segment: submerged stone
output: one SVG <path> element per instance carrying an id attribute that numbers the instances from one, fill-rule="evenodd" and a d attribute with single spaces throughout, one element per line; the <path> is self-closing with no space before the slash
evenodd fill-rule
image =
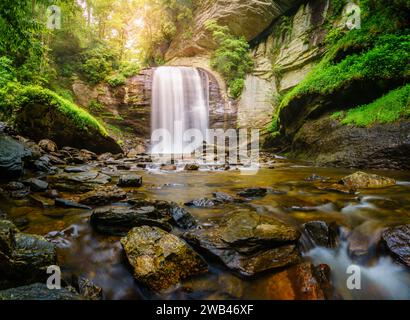
<path id="1" fill-rule="evenodd" d="M 87 206 L 83 204 L 80 204 L 76 202 L 69 200 L 61 198 L 57 198 L 54 200 L 56 206 L 68 208 L 76 208 L 80 209 L 91 210 L 91 207 Z"/>
<path id="2" fill-rule="evenodd" d="M 46 152 L 57 152 L 58 150 L 58 148 L 56 144 L 52 141 L 48 139 L 44 139 L 40 141 L 39 140 L 38 146 L 43 150 Z"/>
<path id="3" fill-rule="evenodd" d="M 141 187 L 142 185 L 142 177 L 136 174 L 129 174 L 121 176 L 117 185 L 120 187 Z"/>
<path id="4" fill-rule="evenodd" d="M 48 300 L 52 301 L 57 300 L 83 300 L 84 298 L 78 294 L 65 288 L 62 288 L 58 290 L 54 290 L 48 289 L 45 283 L 34 283 L 34 284 L 18 287 L 0 291 L 0 300 Z"/>
<path id="5" fill-rule="evenodd" d="M 264 196 L 267 194 L 267 189 L 265 188 L 256 187 L 254 188 L 248 188 L 242 191 L 238 192 L 238 195 L 242 197 L 249 198 L 263 197 Z"/>
<path id="6" fill-rule="evenodd" d="M 205 261 L 183 241 L 174 235 L 168 233 L 161 229 L 156 227 L 143 226 L 132 229 L 127 236 L 121 239 L 121 243 L 126 253 L 129 262 L 134 269 L 134 277 L 155 291 L 161 291 L 179 283 L 182 279 L 207 271 L 207 265 Z"/>
<path id="7" fill-rule="evenodd" d="M 48 242 L 44 237 L 22 233 L 21 234 L 11 221 L 4 220 L 0 220 L 0 271 L 2 275 L 0 279 L 0 289 L 9 288 L 13 286 L 23 285 L 39 281 L 45 281 L 48 276 L 46 272 L 47 267 L 56 264 L 57 258 L 54 245 Z"/>
<path id="8" fill-rule="evenodd" d="M 303 233 L 300 239 L 300 244 L 304 251 L 307 251 L 317 246 L 328 248 L 332 248 L 336 247 L 338 240 L 338 231 L 336 225 L 330 225 L 323 221 L 311 221 L 303 224 Z"/>
<path id="9" fill-rule="evenodd" d="M 31 178 L 25 181 L 30 187 L 31 189 L 32 190 L 36 192 L 39 191 L 45 191 L 48 187 L 48 183 L 42 180 L 34 178 Z"/>
<path id="10" fill-rule="evenodd" d="M 268 276 L 256 281 L 252 286 L 253 290 L 260 292 L 268 299 L 275 300 L 323 300 L 327 298 L 327 294 L 326 294 L 331 286 L 328 278 L 324 279 L 318 275 L 315 267 L 310 262 L 303 262 L 305 263 L 298 264 L 278 273 Z"/>
<path id="11" fill-rule="evenodd" d="M 205 197 L 205 198 L 198 199 L 192 200 L 188 202 L 185 203 L 186 206 L 202 208 L 208 208 L 216 206 L 221 204 L 222 202 L 216 199 L 210 199 Z"/>
<path id="12" fill-rule="evenodd" d="M 177 226 L 184 229 L 188 229 L 196 226 L 196 221 L 190 213 L 176 204 L 162 201 L 155 201 L 141 200 L 132 202 L 132 206 L 109 206 L 95 209 L 92 213 L 90 221 L 93 226 L 101 233 L 115 235 L 124 235 L 134 227 L 146 225 L 159 227 L 167 231 L 171 230 L 173 225 Z"/>
<path id="13" fill-rule="evenodd" d="M 382 233 L 382 242 L 384 246 L 391 255 L 401 263 L 410 268 L 410 224 L 404 225 L 391 228 Z"/>
<path id="14" fill-rule="evenodd" d="M 96 206 L 105 205 L 118 201 L 122 200 L 126 198 L 126 192 L 119 188 L 114 186 L 101 186 L 103 187 L 98 187 L 94 190 L 87 193 L 81 196 L 79 203 L 86 205 Z"/>

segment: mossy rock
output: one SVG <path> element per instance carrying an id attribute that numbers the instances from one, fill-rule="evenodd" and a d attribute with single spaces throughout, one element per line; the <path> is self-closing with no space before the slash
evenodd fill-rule
<path id="1" fill-rule="evenodd" d="M 35 86 L 27 86 L 17 91 L 17 96 L 13 111 L 13 121 L 16 128 L 21 134 L 37 141 L 44 139 L 50 139 L 56 142 L 59 147 L 69 146 L 81 149 L 87 149 L 99 153 L 109 152 L 114 153 L 121 153 L 122 149 L 113 138 L 110 137 L 104 127 L 92 116 L 86 111 L 77 106 L 71 102 L 62 98 L 50 90 Z"/>

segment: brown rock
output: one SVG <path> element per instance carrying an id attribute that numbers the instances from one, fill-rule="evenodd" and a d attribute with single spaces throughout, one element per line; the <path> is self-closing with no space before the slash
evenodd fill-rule
<path id="1" fill-rule="evenodd" d="M 48 139 L 42 139 L 38 144 L 39 147 L 46 152 L 56 152 L 58 151 L 58 147 L 57 146 L 54 142 Z"/>
<path id="2" fill-rule="evenodd" d="M 183 241 L 174 235 L 156 227 L 143 226 L 132 229 L 127 236 L 121 239 L 121 243 L 127 255 L 128 261 L 134 269 L 135 278 L 148 286 L 155 291 L 161 291 L 168 288 L 173 285 L 177 284 L 182 280 L 192 275 L 198 274 L 207 271 L 207 266 L 203 259 L 197 254 Z"/>

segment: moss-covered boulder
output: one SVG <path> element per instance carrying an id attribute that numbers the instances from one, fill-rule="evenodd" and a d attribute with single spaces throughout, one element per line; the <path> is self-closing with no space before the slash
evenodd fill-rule
<path id="1" fill-rule="evenodd" d="M 208 269 L 205 261 L 183 241 L 174 235 L 156 227 L 143 226 L 132 229 L 127 236 L 121 239 L 121 243 L 127 255 L 129 263 L 133 266 L 136 279 L 142 282 L 155 291 L 162 291 L 190 276 L 204 272 Z"/>
<path id="2" fill-rule="evenodd" d="M 100 153 L 108 152 L 117 153 L 121 153 L 123 149 L 108 134 L 104 127 L 92 116 L 86 111 L 77 106 L 72 102 L 62 98 L 52 91 L 36 86 L 17 87 L 10 93 L 14 98 L 10 105 L 9 110 L 2 110 L 4 114 L 8 112 L 16 128 L 21 134 L 37 141 L 44 139 L 52 139 L 60 148 L 67 146 L 86 149 Z"/>

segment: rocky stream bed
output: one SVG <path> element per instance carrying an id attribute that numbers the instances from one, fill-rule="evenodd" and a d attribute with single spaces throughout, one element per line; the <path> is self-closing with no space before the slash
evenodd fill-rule
<path id="1" fill-rule="evenodd" d="M 49 139 L 37 143 L 17 136 L 8 127 L 2 127 L 0 138 L 0 272 L 0 299 L 150 299 L 154 298 L 177 299 L 327 299 L 410 298 L 410 173 L 393 171 L 363 172 L 356 170 L 312 167 L 267 154 L 261 154 L 261 169 L 254 175 L 245 175 L 234 165 L 200 165 L 188 162 L 180 165 L 154 165 L 147 154 L 117 155 L 107 154 L 97 155 L 91 152 L 67 147 L 60 149 Z M 57 265 L 62 269 L 64 290 L 51 291 L 45 287 L 49 265 Z M 347 267 L 353 263 L 362 267 L 362 290 L 353 291 L 346 289 Z"/>

